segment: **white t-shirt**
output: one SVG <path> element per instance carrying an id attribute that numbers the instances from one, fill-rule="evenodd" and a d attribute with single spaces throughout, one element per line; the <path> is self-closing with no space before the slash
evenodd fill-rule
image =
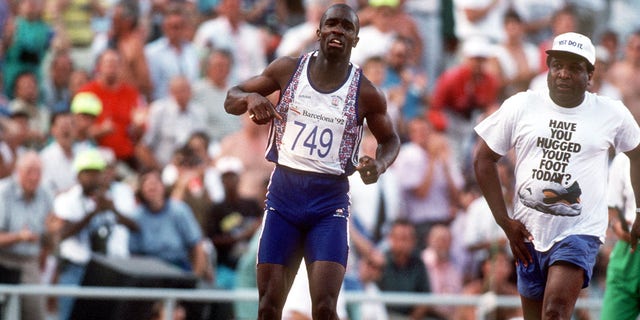
<path id="1" fill-rule="evenodd" d="M 609 173 L 608 203 L 609 207 L 622 210 L 629 226 L 633 223 L 636 218 L 635 207 L 636 207 L 634 194 L 630 176 L 630 159 L 624 154 L 622 153 L 615 156 L 610 166 Z"/>
<path id="2" fill-rule="evenodd" d="M 495 153 L 505 155 L 510 149 L 515 148 L 516 162 L 515 170 L 517 198 L 512 217 L 524 223 L 533 236 L 533 243 L 537 251 L 547 251 L 554 243 L 574 234 L 598 236 L 603 242 L 607 225 L 607 182 L 609 149 L 614 148 L 616 152 L 631 150 L 640 144 L 640 129 L 628 109 L 619 101 L 586 92 L 583 103 L 573 108 L 564 108 L 556 105 L 545 91 L 526 91 L 507 99 L 500 108 L 477 126 L 475 130 Z"/>

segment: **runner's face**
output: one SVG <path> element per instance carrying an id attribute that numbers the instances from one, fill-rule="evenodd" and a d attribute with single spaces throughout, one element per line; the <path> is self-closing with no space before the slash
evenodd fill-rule
<path id="1" fill-rule="evenodd" d="M 593 73 L 587 71 L 587 62 L 580 58 L 570 54 L 564 55 L 558 54 L 550 57 L 549 70 L 547 79 L 550 95 L 553 101 L 559 105 L 565 107 L 574 107 L 578 105 L 583 101 L 585 92 Z"/>
<path id="2" fill-rule="evenodd" d="M 321 50 L 326 54 L 337 54 L 349 56 L 351 52 L 351 48 L 357 44 L 358 40 L 359 23 L 357 15 L 347 7 L 343 6 L 333 6 L 328 9 L 322 19 L 320 25 L 318 32 Z"/>

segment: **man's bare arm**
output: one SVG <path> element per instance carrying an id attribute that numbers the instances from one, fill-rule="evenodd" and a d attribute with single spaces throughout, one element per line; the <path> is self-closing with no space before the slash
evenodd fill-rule
<path id="1" fill-rule="evenodd" d="M 629 157 L 630 163 L 630 170 L 631 182 L 633 189 L 635 197 L 636 203 L 636 208 L 639 208 L 640 208 L 640 145 L 634 149 L 624 153 Z M 640 237 L 640 220 L 638 217 L 640 214 L 636 209 L 636 217 L 630 231 L 630 242 L 632 250 L 635 251 L 638 241 L 638 237 Z"/>

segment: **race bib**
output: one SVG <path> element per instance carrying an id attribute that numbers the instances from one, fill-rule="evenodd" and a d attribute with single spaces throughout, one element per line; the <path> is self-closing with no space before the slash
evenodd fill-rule
<path id="1" fill-rule="evenodd" d="M 327 110 L 320 112 L 316 109 L 293 104 L 289 107 L 287 122 L 282 141 L 281 149 L 295 156 L 321 162 L 339 162 L 339 152 L 342 137 L 345 127 L 345 120 L 340 109 L 336 108 Z"/>

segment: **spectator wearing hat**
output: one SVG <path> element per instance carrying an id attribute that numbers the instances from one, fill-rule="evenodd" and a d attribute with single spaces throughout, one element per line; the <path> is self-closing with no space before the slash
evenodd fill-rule
<path id="1" fill-rule="evenodd" d="M 9 273 L 6 269 L 15 271 L 19 276 L 14 283 L 31 284 L 40 284 L 44 264 L 42 258 L 53 249 L 53 237 L 48 228 L 53 206 L 53 199 L 51 195 L 41 184 L 42 162 L 36 151 L 28 151 L 18 157 L 15 175 L 6 183 L 0 185 L 0 198 L 3 202 L 0 206 L 0 266 L 2 278 L 6 281 Z M 21 298 L 21 320 L 44 320 L 46 315 L 44 297 L 28 295 Z"/>
<path id="2" fill-rule="evenodd" d="M 216 159 L 216 168 L 221 176 L 224 192 L 223 200 L 215 203 L 211 209 L 209 222 L 206 228 L 207 236 L 211 238 L 218 252 L 218 267 L 228 269 L 232 271 L 236 269 L 238 260 L 245 251 L 251 238 L 261 223 L 262 207 L 255 199 L 243 197 L 239 193 L 239 178 L 244 169 L 242 161 L 234 157 L 229 156 Z"/>
<path id="3" fill-rule="evenodd" d="M 492 46 L 485 38 L 475 38 L 464 42 L 462 49 L 463 60 L 459 64 L 448 69 L 438 78 L 430 102 L 430 107 L 427 111 L 427 115 L 436 130 L 445 132 L 450 142 L 454 158 L 463 169 L 467 168 L 469 163 L 473 133 L 473 128 L 479 115 L 494 108 L 497 102 L 499 90 L 498 80 L 486 68 L 488 59 L 492 57 Z"/>
<path id="4" fill-rule="evenodd" d="M 115 153 L 116 158 L 133 168 L 137 168 L 139 164 L 135 154 L 135 146 L 144 132 L 144 117 L 138 118 L 139 111 L 144 109 L 140 93 L 135 87 L 125 82 L 121 72 L 125 62 L 122 56 L 117 50 L 107 49 L 98 57 L 96 64 L 96 75 L 94 79 L 80 88 L 78 92 L 89 92 L 95 94 L 102 103 L 102 111 L 96 114 L 96 118 L 90 130 L 91 135 L 99 146 L 111 148 Z"/>
<path id="5" fill-rule="evenodd" d="M 261 205 L 254 199 L 241 196 L 238 189 L 239 178 L 244 169 L 242 161 L 235 157 L 228 156 L 217 159 L 215 167 L 220 175 L 224 191 L 224 199 L 213 204 L 209 212 L 208 222 L 205 228 L 205 235 L 211 239 L 217 252 L 216 286 L 223 289 L 235 289 L 236 273 L 239 260 L 248 250 L 251 239 L 261 223 L 262 211 Z M 213 308 L 220 317 L 232 318 L 232 303 L 215 303 Z"/>
<path id="6" fill-rule="evenodd" d="M 86 266 L 89 261 L 93 252 L 106 253 L 108 237 L 115 224 L 121 224 L 126 226 L 131 230 L 138 230 L 138 225 L 132 220 L 121 214 L 110 198 L 105 187 L 103 174 L 107 164 L 101 153 L 96 149 L 88 149 L 78 153 L 74 159 L 73 166 L 77 175 L 77 184 L 67 191 L 56 196 L 54 200 L 54 210 L 56 223 L 61 224 L 60 260 L 58 264 L 58 285 L 80 285 L 83 278 Z M 58 301 L 58 317 L 62 320 L 69 319 L 75 299 L 71 297 L 60 297 Z"/>
<path id="7" fill-rule="evenodd" d="M 92 129 L 97 118 L 102 111 L 102 102 L 94 93 L 88 92 L 80 92 L 75 95 L 71 103 L 70 110 L 73 116 L 73 121 L 75 129 L 75 138 L 78 148 L 83 149 L 88 147 L 92 148 L 97 146 L 92 133 Z"/>

